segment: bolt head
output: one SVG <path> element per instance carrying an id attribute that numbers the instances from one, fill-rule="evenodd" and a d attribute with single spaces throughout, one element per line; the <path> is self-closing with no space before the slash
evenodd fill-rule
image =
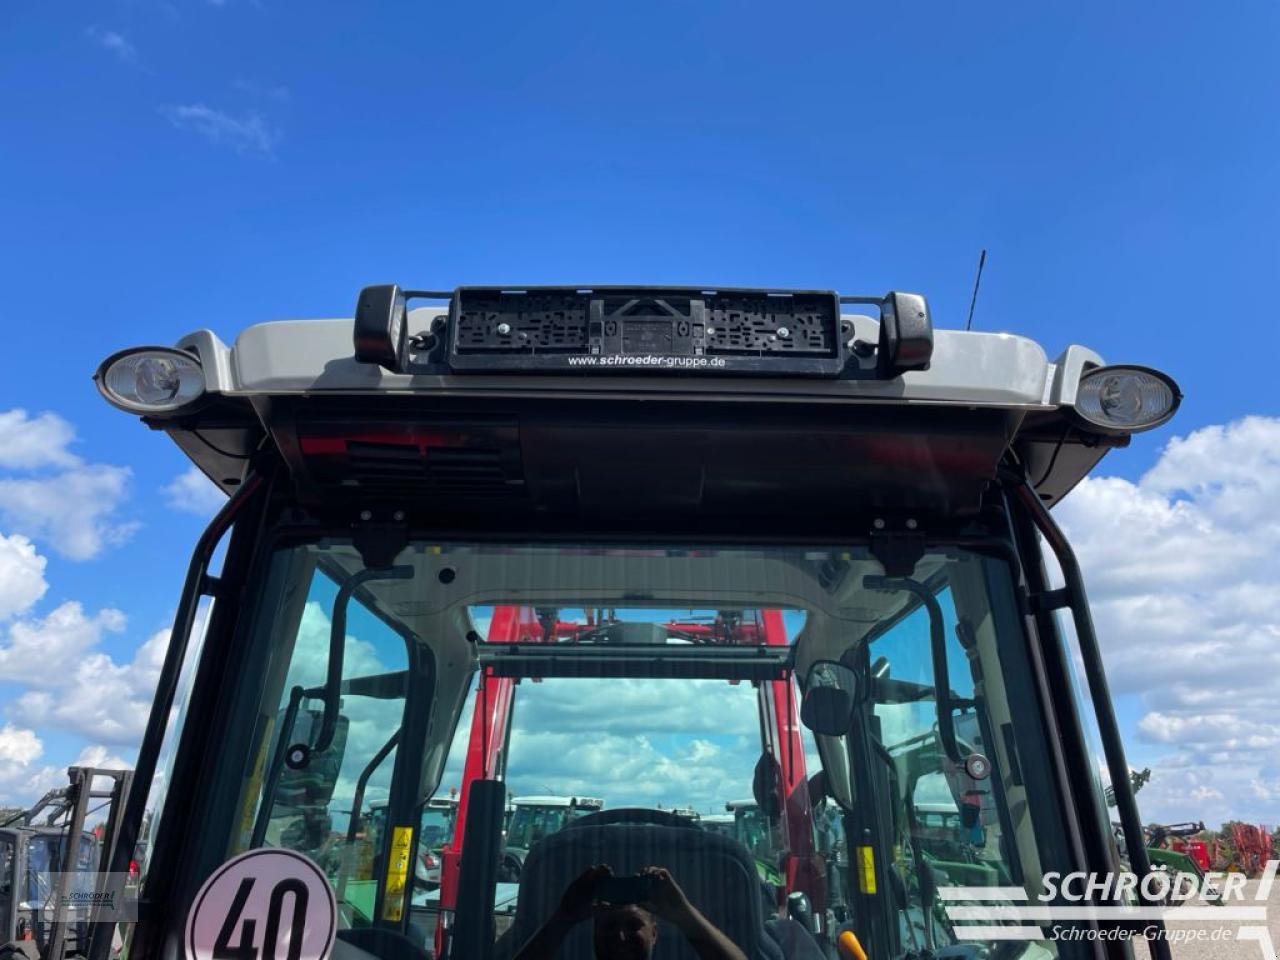
<path id="1" fill-rule="evenodd" d="M 790 331 L 788 327 L 782 326 L 777 329 L 776 333 L 778 337 L 784 339 L 789 338 L 790 335 Z"/>
<path id="2" fill-rule="evenodd" d="M 505 322 L 497 324 L 497 332 L 501 335 L 505 336 L 510 334 L 512 329 L 510 324 Z"/>
<path id="3" fill-rule="evenodd" d="M 362 521 L 368 521 L 372 519 L 372 511 L 367 509 L 361 511 L 359 516 Z"/>

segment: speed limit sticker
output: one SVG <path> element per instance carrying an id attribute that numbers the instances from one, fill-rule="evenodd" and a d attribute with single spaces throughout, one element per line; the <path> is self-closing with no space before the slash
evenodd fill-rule
<path id="1" fill-rule="evenodd" d="M 327 960 L 333 946 L 337 922 L 336 900 L 323 872 L 312 860 L 296 852 L 282 849 L 255 849 L 233 858 L 217 869 L 201 887 L 187 920 L 185 939 L 187 960 Z"/>

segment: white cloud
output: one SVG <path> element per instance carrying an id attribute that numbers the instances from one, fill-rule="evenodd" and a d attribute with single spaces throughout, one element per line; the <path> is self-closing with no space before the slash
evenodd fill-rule
<path id="1" fill-rule="evenodd" d="M 168 506 L 179 511 L 207 517 L 213 514 L 224 505 L 227 499 L 226 494 L 201 471 L 193 465 L 162 489 Z"/>
<path id="2" fill-rule="evenodd" d="M 44 759 L 44 746 L 33 731 L 6 726 L 0 729 L 0 802 L 28 808 L 48 791 L 68 786 L 67 766 L 87 766 L 103 769 L 130 769 L 134 764 L 113 753 L 108 747 L 98 744 L 87 745 L 68 765 L 59 766 L 46 763 L 36 767 L 35 761 Z M 7 763 L 2 747 L 7 738 L 19 746 L 20 754 L 12 763 Z M 109 811 L 105 806 L 90 807 L 88 826 L 105 819 Z M 93 785 L 94 790 L 108 790 L 113 786 L 109 777 L 97 777 Z"/>
<path id="3" fill-rule="evenodd" d="M 78 762 L 122 766 L 127 763 L 105 745 L 134 745 L 141 734 L 167 642 L 168 630 L 145 641 L 127 662 L 119 665 L 101 649 L 105 638 L 126 628 L 125 614 L 109 607 L 88 613 L 80 602 L 68 601 L 39 614 L 33 608 L 47 594 L 46 561 L 32 540 L 43 541 L 71 559 L 87 559 L 128 536 L 134 525 L 117 519 L 116 512 L 125 495 L 129 470 L 86 462 L 70 450 L 75 438 L 71 425 L 54 413 L 29 414 L 23 409 L 0 411 L 0 604 L 0 680 L 19 687 L 8 699 L 9 722 L 0 728 L 0 798 L 28 802 L 48 788 L 65 784 L 65 768 L 37 764 L 44 750 L 38 731 L 49 725 L 86 734 L 96 746 L 87 748 Z"/>
<path id="4" fill-rule="evenodd" d="M 584 679 L 548 679 L 537 685 L 526 681 L 517 686 L 507 777 L 512 796 L 540 794 L 598 796 L 614 807 L 634 805 L 692 806 L 701 811 L 723 810 L 724 801 L 750 797 L 753 771 L 760 753 L 756 692 L 748 683 L 735 686 L 721 680 L 614 679 L 604 684 Z M 460 783 L 470 727 L 472 695 L 455 734 L 438 793 L 445 795 Z"/>
<path id="5" fill-rule="evenodd" d="M 30 682 L 32 687 L 16 700 L 15 713 L 31 723 L 46 724 L 94 738 L 104 744 L 133 746 L 144 730 L 170 631 L 165 629 L 156 632 L 137 649 L 130 663 L 118 663 L 105 653 L 87 648 L 60 661 L 61 669 L 44 683 Z"/>
<path id="6" fill-rule="evenodd" d="M 125 626 L 125 614 L 113 609 L 105 609 L 87 617 L 80 602 L 69 601 L 60 605 L 40 620 L 19 620 L 9 625 L 5 642 L 0 643 L 0 679 L 18 682 L 41 688 L 56 687 L 65 683 L 69 671 L 82 662 L 87 652 L 101 641 L 106 632 L 121 632 Z"/>
<path id="7" fill-rule="evenodd" d="M 23 408 L 0 412 L 0 468 L 11 476 L 0 476 L 0 533 L 16 532 L 34 540 L 46 541 L 58 552 L 74 560 L 91 559 L 107 546 L 122 543 L 138 526 L 115 516 L 127 493 L 130 471 L 126 468 L 86 462 L 69 450 L 75 434 L 69 422 L 48 412 L 32 417 Z"/>
<path id="8" fill-rule="evenodd" d="M 20 535 L 5 536 L 0 533 L 0 622 L 27 610 L 44 595 L 48 588 L 44 575 L 47 560 L 37 553 L 30 540 Z"/>
<path id="9" fill-rule="evenodd" d="M 107 746 L 99 744 L 93 744 L 85 747 L 71 765 L 93 767 L 99 769 L 128 769 L 133 765 L 117 755 L 113 755 Z"/>
<path id="10" fill-rule="evenodd" d="M 86 31 L 86 35 L 100 46 L 114 55 L 123 63 L 134 64 L 137 60 L 137 51 L 133 44 L 119 32 L 104 29 L 97 26 L 91 26 Z"/>
<path id="11" fill-rule="evenodd" d="M 121 544 L 135 532 L 138 524 L 115 518 L 116 510 L 126 497 L 130 472 L 128 468 L 97 464 L 87 464 L 50 476 L 0 480 L 0 516 L 9 528 L 37 539 L 47 540 L 58 552 L 74 560 L 91 559 L 107 547 Z"/>
<path id="12" fill-rule="evenodd" d="M 1204 428 L 1169 443 L 1154 466 L 1136 484 L 1119 478 L 1086 479 L 1055 511 L 1073 539 L 1086 576 L 1113 693 L 1138 695 L 1145 710 L 1135 731 L 1140 741 L 1168 752 L 1151 764 L 1154 778 L 1138 797 L 1149 817 L 1168 820 L 1280 819 L 1280 792 L 1271 792 L 1269 784 L 1280 783 L 1280 714 L 1275 710 L 1280 658 L 1280 500 L 1280 418 L 1250 417 L 1227 425 Z"/>
<path id="13" fill-rule="evenodd" d="M 7 805 L 27 806 L 49 789 L 65 782 L 65 771 L 61 781 L 50 781 L 51 769 L 36 766 L 43 754 L 43 744 L 34 730 L 6 722 L 0 729 L 0 803 Z"/>
<path id="14" fill-rule="evenodd" d="M 12 724 L 5 724 L 0 730 L 0 762 L 26 764 L 39 757 L 42 751 L 42 744 L 33 730 L 14 727 Z"/>
<path id="15" fill-rule="evenodd" d="M 46 412 L 32 418 L 24 409 L 17 408 L 0 412 L 0 468 L 28 470 L 45 467 L 78 467 L 82 461 L 68 449 L 75 437 L 73 428 L 67 421 L 55 414 Z"/>
<path id="16" fill-rule="evenodd" d="M 160 112 L 175 128 L 195 131 L 212 144 L 231 147 L 238 153 L 255 152 L 270 156 L 281 139 L 281 133 L 260 113 L 251 111 L 237 117 L 223 111 L 211 108 L 202 103 L 181 105 L 167 105 L 160 108 Z"/>

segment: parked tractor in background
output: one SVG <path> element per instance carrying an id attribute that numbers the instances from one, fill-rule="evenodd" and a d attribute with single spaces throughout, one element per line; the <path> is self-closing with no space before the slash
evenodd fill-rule
<path id="1" fill-rule="evenodd" d="M 68 786 L 51 790 L 29 809 L 12 814 L 0 827 L 0 959 L 15 960 L 62 955 L 86 948 L 89 931 L 89 910 L 107 896 L 120 903 L 126 891 L 110 887 L 112 878 L 97 872 L 111 854 L 117 834 L 117 820 L 132 780 L 132 771 L 70 766 Z M 86 830 L 86 819 L 110 805 L 109 817 L 94 829 Z M 98 780 L 110 780 L 110 786 L 96 789 Z"/>
<path id="2" fill-rule="evenodd" d="M 1209 843 L 1204 839 L 1206 832 L 1204 822 L 1186 822 L 1169 825 L 1153 823 L 1144 828 L 1148 855 L 1154 869 L 1165 871 L 1176 879 L 1170 890 L 1181 891 L 1181 886 L 1190 883 L 1183 878 L 1190 876 L 1195 878 L 1196 890 L 1204 891 L 1203 898 L 1210 903 L 1221 903 L 1221 892 L 1206 877 L 1213 864 L 1213 854 Z"/>

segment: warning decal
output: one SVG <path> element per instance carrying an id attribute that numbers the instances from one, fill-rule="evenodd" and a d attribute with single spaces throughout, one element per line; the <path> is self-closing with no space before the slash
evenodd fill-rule
<path id="1" fill-rule="evenodd" d="M 321 870 L 311 859 L 293 851 L 281 849 L 255 849 L 238 856 L 219 867 L 199 890 L 188 918 L 185 938 L 186 960 L 327 960 L 332 949 L 337 925 L 336 897 Z"/>

